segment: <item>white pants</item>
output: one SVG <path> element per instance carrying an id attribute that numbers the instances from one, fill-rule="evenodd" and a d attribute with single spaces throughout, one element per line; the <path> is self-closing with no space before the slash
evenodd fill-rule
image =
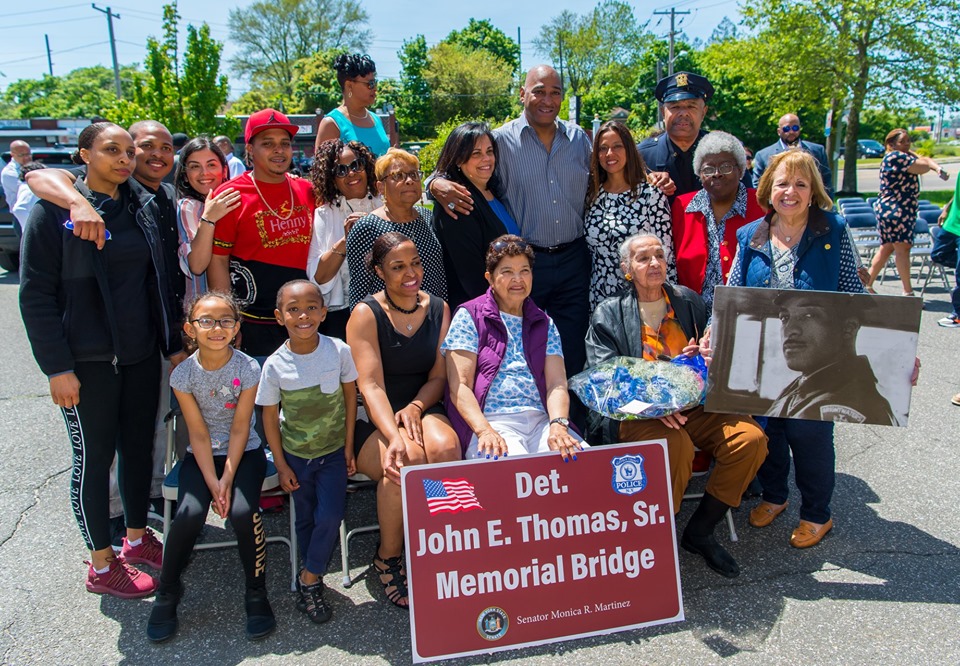
<path id="1" fill-rule="evenodd" d="M 530 410 L 517 413 L 485 415 L 488 421 L 493 428 L 506 442 L 508 449 L 508 456 L 514 456 L 551 451 L 548 444 L 549 428 L 549 419 L 547 414 L 541 410 Z M 478 457 L 478 441 L 475 434 L 471 439 L 465 454 L 465 460 L 470 460 Z M 588 447 L 575 432 L 570 431 L 571 436 L 580 442 L 584 448 Z"/>

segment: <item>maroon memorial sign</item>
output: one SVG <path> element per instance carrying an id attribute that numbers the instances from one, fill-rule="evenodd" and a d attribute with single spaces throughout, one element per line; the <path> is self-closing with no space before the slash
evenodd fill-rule
<path id="1" fill-rule="evenodd" d="M 591 448 L 566 464 L 557 453 L 403 468 L 402 478 L 413 656 L 415 662 L 489 652 L 684 620 L 665 442 L 660 441 Z"/>

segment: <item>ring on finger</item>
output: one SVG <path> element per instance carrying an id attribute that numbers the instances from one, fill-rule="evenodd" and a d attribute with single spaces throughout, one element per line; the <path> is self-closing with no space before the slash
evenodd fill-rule
<path id="1" fill-rule="evenodd" d="M 447 206 L 449 210 L 453 210 L 457 207 L 456 206 L 455 202 L 451 202 L 447 204 Z"/>

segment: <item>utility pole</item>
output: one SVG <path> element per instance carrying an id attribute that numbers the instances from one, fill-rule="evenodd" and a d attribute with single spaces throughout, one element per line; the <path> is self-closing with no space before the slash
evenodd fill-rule
<path id="1" fill-rule="evenodd" d="M 52 56 L 50 47 L 49 38 L 48 34 L 44 34 L 47 54 L 48 66 L 49 75 L 52 77 L 53 73 Z"/>
<path id="2" fill-rule="evenodd" d="M 120 15 L 112 13 L 110 7 L 103 9 L 96 6 L 93 2 L 91 7 L 95 10 L 105 14 L 107 18 L 110 43 L 113 65 L 116 95 L 117 99 L 121 99 L 122 95 L 115 41 L 112 18 L 121 19 Z"/>
<path id="3" fill-rule="evenodd" d="M 517 43 L 518 47 L 517 58 L 517 71 L 514 75 L 519 76 L 524 71 L 522 67 L 522 50 L 521 33 L 521 29 L 518 25 L 517 32 Z"/>
<path id="4" fill-rule="evenodd" d="M 677 11 L 676 8 L 672 8 L 668 11 L 654 11 L 653 15 L 670 15 L 669 47 L 668 70 L 668 76 L 673 76 L 674 56 L 674 48 L 675 36 L 677 32 L 675 28 L 675 20 L 677 15 L 689 15 L 691 11 Z"/>

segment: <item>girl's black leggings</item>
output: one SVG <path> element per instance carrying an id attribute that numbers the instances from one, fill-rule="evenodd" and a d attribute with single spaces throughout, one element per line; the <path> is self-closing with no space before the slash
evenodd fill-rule
<path id="1" fill-rule="evenodd" d="M 248 589 L 265 588 L 266 538 L 259 508 L 259 500 L 266 469 L 266 459 L 263 447 L 244 452 L 237 467 L 228 516 L 235 533 Z M 163 565 L 160 577 L 161 591 L 174 588 L 178 583 L 205 522 L 212 496 L 193 453 L 188 453 L 180 468 L 178 492 L 178 508 L 164 541 Z M 226 459 L 225 455 L 216 455 L 214 459 L 217 477 L 222 475 Z"/>

